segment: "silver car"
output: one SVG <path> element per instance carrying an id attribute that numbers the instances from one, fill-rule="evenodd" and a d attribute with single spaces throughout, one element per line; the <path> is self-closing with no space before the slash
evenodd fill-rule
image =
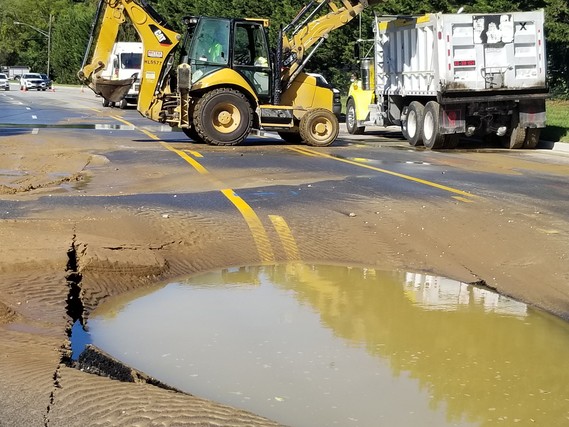
<path id="1" fill-rule="evenodd" d="M 0 90 L 2 89 L 6 91 L 10 90 L 10 85 L 9 80 L 6 74 L 2 73 L 0 73 Z"/>
<path id="2" fill-rule="evenodd" d="M 46 91 L 46 84 L 45 82 L 39 73 L 24 73 L 20 79 L 20 89 L 25 91 L 33 89 L 41 90 Z"/>

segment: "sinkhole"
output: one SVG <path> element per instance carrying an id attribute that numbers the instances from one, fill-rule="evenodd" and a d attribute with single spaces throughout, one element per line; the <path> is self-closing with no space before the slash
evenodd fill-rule
<path id="1" fill-rule="evenodd" d="M 288 425 L 305 427 L 395 425 L 448 426 L 540 425 L 566 425 L 569 417 L 569 325 L 560 319 L 484 288 L 440 277 L 412 273 L 381 271 L 367 268 L 330 265 L 293 263 L 222 269 L 185 278 L 157 288 L 118 297 L 99 306 L 88 318 L 88 337 L 80 327 L 72 335 L 72 346 L 75 338 L 90 342 L 110 355 L 176 389 L 250 411 Z M 74 354 L 82 350 L 74 346 Z"/>

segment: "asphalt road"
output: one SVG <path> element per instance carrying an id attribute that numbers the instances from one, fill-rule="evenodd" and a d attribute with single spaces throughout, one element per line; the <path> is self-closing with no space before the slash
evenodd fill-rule
<path id="1" fill-rule="evenodd" d="M 115 150 L 110 156 L 115 162 L 136 162 L 141 154 L 137 147 L 145 147 L 145 151 L 156 163 L 168 163 L 180 161 L 172 156 L 172 150 L 192 150 L 200 157 L 193 160 L 193 167 L 214 171 L 226 170 L 238 163 L 238 173 L 233 179 L 240 180 L 247 179 L 263 170 L 284 171 L 291 174 L 309 171 L 320 181 L 326 181 L 334 187 L 333 196 L 322 190 L 321 199 L 349 197 L 359 194 L 372 194 L 411 198 L 464 197 L 466 193 L 481 196 L 540 210 L 548 210 L 568 221 L 569 186 L 561 169 L 569 163 L 569 144 L 542 142 L 537 150 L 507 150 L 465 140 L 454 150 L 431 151 L 409 146 L 397 129 L 369 129 L 365 135 L 352 136 L 347 133 L 343 124 L 339 138 L 333 146 L 322 149 L 285 144 L 276 134 L 252 135 L 241 147 L 213 147 L 192 142 L 184 134 L 142 117 L 133 106 L 125 110 L 102 107 L 102 101 L 87 88 L 55 87 L 54 91 L 42 92 L 22 92 L 12 85 L 12 90 L 0 94 L 0 108 L 3 112 L 0 125 L 0 137 L 21 134 L 56 134 L 64 138 L 76 138 L 83 134 L 103 138 L 114 137 L 119 147 L 129 147 Z M 169 145 L 169 150 L 158 144 L 152 144 L 156 149 L 148 150 L 150 141 L 161 141 Z"/>
<path id="2" fill-rule="evenodd" d="M 418 211 L 426 206 L 450 203 L 468 210 L 469 215 L 486 216 L 489 210 L 494 218 L 487 227 L 493 234 L 484 237 L 487 245 L 508 241 L 494 221 L 506 215 L 536 222 L 534 228 L 558 235 L 569 228 L 569 152 L 564 150 L 565 144 L 542 143 L 538 150 L 510 150 L 485 146 L 478 142 L 464 141 L 454 150 L 431 151 L 409 146 L 397 129 L 369 129 L 365 135 L 348 135 L 344 126 L 336 143 L 326 149 L 287 144 L 274 134 L 255 134 L 238 147 L 217 147 L 191 141 L 183 133 L 144 118 L 132 107 L 124 110 L 102 107 L 102 99 L 95 96 L 88 88 L 55 86 L 53 91 L 41 92 L 8 91 L 0 94 L 0 138 L 25 137 L 30 147 L 49 141 L 57 141 L 98 155 L 111 165 L 104 171 L 89 163 L 81 168 L 94 175 L 77 185 L 61 184 L 52 198 L 4 201 L 0 219 L 24 218 L 27 211 L 49 207 L 116 204 L 138 206 L 154 206 L 158 209 L 206 210 L 216 214 L 220 213 L 245 221 L 262 261 L 274 261 L 276 251 L 258 218 L 276 213 L 283 218 L 296 218 L 301 210 L 306 220 L 293 232 L 304 236 L 304 227 L 331 211 L 351 218 L 369 212 L 380 213 L 382 201 L 397 201 L 402 217 L 421 225 L 432 225 L 454 215 L 453 209 L 424 216 Z M 472 240 L 481 238 L 473 222 L 465 219 L 458 227 L 447 232 L 455 237 L 463 235 Z M 82 173 L 69 162 L 70 170 L 51 170 L 46 176 L 71 176 Z M 4 178 L 8 183 L 18 174 L 33 175 L 35 171 L 4 170 Z M 475 275 L 493 287 L 500 288 L 499 279 Z M 27 187 L 38 190 L 44 185 L 31 182 Z M 504 250 L 515 254 L 520 249 L 512 247 Z M 444 232 L 437 238 L 445 242 Z M 436 269 L 431 264 L 421 268 Z"/>
<path id="3" fill-rule="evenodd" d="M 350 136 L 343 129 L 337 142 L 326 149 L 287 144 L 274 135 L 254 135 L 239 147 L 217 147 L 191 142 L 185 135 L 145 119 L 133 108 L 124 110 L 107 108 L 87 89 L 55 87 L 55 92 L 0 92 L 0 376 L 0 425 L 174 425 L 160 417 L 199 420 L 235 419 L 235 411 L 162 390 L 152 386 L 112 381 L 75 369 L 66 362 L 70 325 L 89 316 L 102 300 L 121 298 L 130 292 L 145 293 L 154 286 L 190 274 L 238 266 L 294 262 L 357 265 L 385 271 L 421 273 L 483 285 L 569 320 L 569 154 L 559 144 L 543 143 L 538 150 L 507 150 L 464 141 L 456 150 L 432 151 L 410 147 L 396 129 L 375 129 L 362 136 Z M 240 425 L 275 425 L 248 415 Z M 314 297 L 329 292 L 324 282 Z M 342 318 L 342 323 L 350 326 L 351 318 Z M 491 299 L 483 307 L 492 311 Z"/>

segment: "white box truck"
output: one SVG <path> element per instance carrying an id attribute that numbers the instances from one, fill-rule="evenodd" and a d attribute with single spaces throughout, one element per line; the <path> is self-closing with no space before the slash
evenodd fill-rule
<path id="1" fill-rule="evenodd" d="M 400 125 L 404 136 L 412 146 L 423 145 L 429 149 L 454 148 L 461 137 L 474 135 L 496 138 L 507 148 L 535 148 L 538 142 L 541 128 L 545 127 L 545 100 L 548 95 L 543 10 L 527 12 L 517 12 L 494 14 L 428 14 L 421 16 L 375 17 L 373 27 L 374 39 L 358 41 L 359 51 L 366 54 L 360 58 L 361 76 L 350 87 L 346 107 L 346 123 L 348 131 L 353 134 L 364 132 L 366 126 Z"/>
<path id="2" fill-rule="evenodd" d="M 116 42 L 114 46 L 106 67 L 101 76 L 107 79 L 116 80 L 121 80 L 130 78 L 136 74 L 136 79 L 129 90 L 125 97 L 119 102 L 119 107 L 124 110 L 129 104 L 137 104 L 140 85 L 141 70 L 142 64 L 143 44 L 140 42 Z M 103 106 L 107 107 L 113 104 L 104 98 Z"/>

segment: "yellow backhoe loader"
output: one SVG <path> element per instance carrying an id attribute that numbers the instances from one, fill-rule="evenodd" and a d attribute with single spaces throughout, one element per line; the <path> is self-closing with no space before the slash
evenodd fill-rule
<path id="1" fill-rule="evenodd" d="M 233 19 L 199 16 L 189 16 L 183 19 L 185 30 L 183 34 L 177 33 L 167 23 L 145 0 L 100 0 L 79 78 L 108 102 L 120 102 L 136 78 L 141 81 L 137 107 L 139 112 L 149 119 L 181 128 L 189 138 L 215 145 L 237 145 L 244 141 L 253 129 L 276 132 L 286 141 L 326 147 L 334 142 L 339 132 L 338 118 L 333 114 L 333 92 L 331 87 L 323 84 L 321 80 L 302 71 L 314 52 L 331 31 L 346 24 L 376 0 L 315 0 L 306 5 L 290 24 L 280 30 L 277 45 L 273 49 L 269 46 L 267 33 L 268 21 L 264 19 Z M 117 37 L 120 26 L 128 20 L 134 26 L 143 44 L 143 63 L 141 75 L 124 80 L 111 80 L 101 77 Z"/>

